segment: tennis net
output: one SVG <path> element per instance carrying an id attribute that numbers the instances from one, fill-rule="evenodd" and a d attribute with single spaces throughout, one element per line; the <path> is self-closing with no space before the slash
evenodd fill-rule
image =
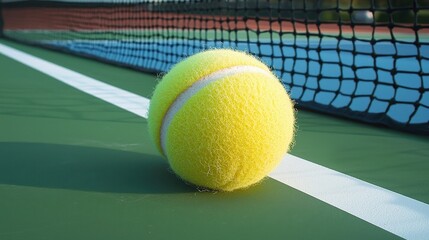
<path id="1" fill-rule="evenodd" d="M 246 51 L 260 58 L 272 68 L 300 107 L 425 134 L 429 134 L 429 0 L 282 0 L 122 0 L 97 0 L 27 1 L 3 0 L 1 6 L 2 20 L 0 33 L 6 38 L 30 44 L 46 47 L 100 60 L 148 72 L 166 72 L 177 62 L 190 55 L 206 49 L 217 48 L 232 48 Z"/>

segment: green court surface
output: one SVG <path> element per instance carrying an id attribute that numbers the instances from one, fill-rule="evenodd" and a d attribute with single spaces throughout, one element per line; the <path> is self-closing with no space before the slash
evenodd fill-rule
<path id="1" fill-rule="evenodd" d="M 166 160 L 161 157 L 149 139 L 145 119 L 82 92 L 0 54 L 0 240 L 29 239 L 395 239 L 399 237 L 352 215 L 293 188 L 270 178 L 251 188 L 230 193 L 201 192 L 178 179 L 169 169 Z M 296 143 L 291 154 L 427 204 L 429 203 L 429 138 L 359 123 L 310 112 L 299 110 Z M 116 67 L 90 60 L 1 40 L 1 43 L 112 85 L 149 98 L 157 82 L 156 76 Z"/>

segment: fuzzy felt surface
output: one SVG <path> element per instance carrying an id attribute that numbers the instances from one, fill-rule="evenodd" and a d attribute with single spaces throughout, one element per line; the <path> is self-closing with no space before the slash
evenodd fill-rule
<path id="1" fill-rule="evenodd" d="M 265 74 L 254 72 L 238 72 L 223 77 L 209 84 L 197 92 L 177 111 L 167 129 L 165 154 L 173 170 L 184 180 L 199 186 L 217 190 L 228 191 L 247 187 L 258 182 L 274 169 L 289 149 L 294 135 L 294 125 L 295 121 L 293 104 L 285 90 L 277 78 L 272 74 Z M 162 80 L 157 87 L 151 102 L 149 113 L 149 129 L 154 141 L 162 152 L 159 140 L 160 130 L 164 116 L 170 106 L 181 93 L 194 84 L 198 80 L 211 73 L 233 66 L 256 66 L 269 72 L 268 68 L 258 60 L 246 54 L 230 50 L 214 50 L 198 54 L 176 65 Z"/>

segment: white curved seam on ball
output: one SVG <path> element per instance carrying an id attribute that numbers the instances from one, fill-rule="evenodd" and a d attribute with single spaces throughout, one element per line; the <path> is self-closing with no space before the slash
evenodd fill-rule
<path id="1" fill-rule="evenodd" d="M 216 81 L 235 74 L 246 72 L 257 73 L 261 73 L 269 76 L 273 76 L 271 72 L 267 70 L 253 66 L 243 65 L 241 66 L 236 66 L 228 68 L 223 69 L 212 73 L 199 79 L 195 82 L 188 88 L 179 95 L 170 106 L 165 115 L 162 122 L 160 133 L 160 139 L 161 149 L 164 155 L 167 156 L 166 150 L 166 137 L 169 126 L 176 113 L 180 110 L 189 99 L 199 91 L 209 84 Z"/>

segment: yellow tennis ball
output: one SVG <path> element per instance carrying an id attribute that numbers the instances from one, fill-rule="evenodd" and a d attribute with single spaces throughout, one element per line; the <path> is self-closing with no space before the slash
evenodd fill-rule
<path id="1" fill-rule="evenodd" d="M 270 173 L 278 164 L 289 149 L 293 139 L 295 118 L 293 104 L 284 88 L 267 66 L 257 59 L 245 53 L 233 50 L 219 49 L 198 53 L 178 63 L 164 76 L 155 89 L 149 108 L 148 124 L 150 135 L 160 151 L 168 160 L 172 170 L 184 180 L 193 184 L 215 190 L 229 191 L 247 187 L 258 182 Z"/>

